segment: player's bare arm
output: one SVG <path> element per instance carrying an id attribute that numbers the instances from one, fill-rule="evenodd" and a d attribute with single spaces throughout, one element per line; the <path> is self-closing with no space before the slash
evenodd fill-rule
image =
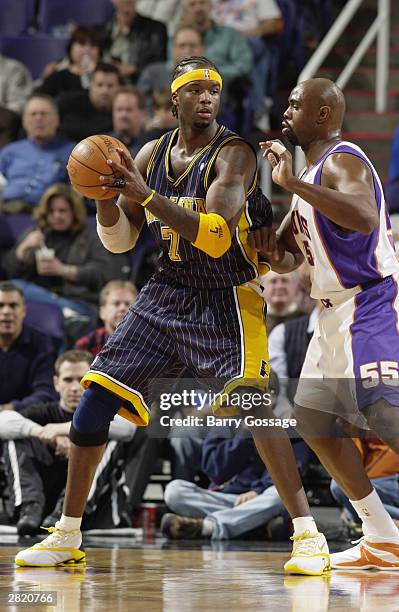
<path id="1" fill-rule="evenodd" d="M 263 142 L 259 144 L 264 151 L 263 155 L 273 167 L 272 176 L 273 181 L 291 193 L 295 193 L 328 218 L 342 228 L 359 232 L 366 235 L 372 232 L 378 223 L 378 216 L 373 187 L 371 173 L 363 161 L 351 154 L 343 153 L 332 155 L 328 158 L 323 169 L 321 186 L 309 184 L 296 177 L 293 172 L 292 156 L 280 140 Z"/>
<path id="2" fill-rule="evenodd" d="M 216 176 L 208 191 L 206 199 L 206 209 L 208 214 L 213 213 L 220 215 L 226 222 L 231 235 L 234 232 L 246 200 L 246 192 L 250 187 L 256 168 L 256 159 L 249 146 L 245 142 L 239 141 L 227 144 L 219 153 L 215 166 Z M 124 195 L 129 201 L 129 210 L 135 205 L 143 208 L 143 202 L 149 211 L 181 236 L 191 242 L 195 241 L 198 236 L 200 213 L 182 207 L 158 193 L 153 192 L 146 183 L 137 162 L 128 157 L 121 148 L 119 151 L 127 167 L 110 160 L 109 164 L 125 178 L 125 185 L 119 188 L 115 187 L 104 177 L 103 181 L 107 188 Z"/>
<path id="3" fill-rule="evenodd" d="M 290 211 L 283 220 L 279 228 L 275 231 L 270 228 L 260 228 L 253 231 L 249 234 L 249 245 L 266 258 L 271 265 L 273 271 L 280 273 L 286 273 L 294 270 L 300 266 L 304 259 L 303 255 L 295 240 L 292 229 L 291 218 Z"/>

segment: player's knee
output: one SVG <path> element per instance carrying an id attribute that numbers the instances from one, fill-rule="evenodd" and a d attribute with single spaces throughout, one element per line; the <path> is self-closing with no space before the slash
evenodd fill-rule
<path id="1" fill-rule="evenodd" d="M 96 383 L 92 383 L 89 388 L 85 391 L 77 408 L 74 413 L 73 419 L 70 432 L 70 438 L 73 443 L 79 446 L 98 446 L 103 444 L 107 441 L 110 424 L 121 405 L 122 401 L 121 399 Z"/>
<path id="2" fill-rule="evenodd" d="M 166 504 L 169 508 L 173 510 L 175 508 L 181 503 L 187 483 L 187 481 L 180 479 L 173 480 L 166 486 L 164 496 L 164 500 Z"/>

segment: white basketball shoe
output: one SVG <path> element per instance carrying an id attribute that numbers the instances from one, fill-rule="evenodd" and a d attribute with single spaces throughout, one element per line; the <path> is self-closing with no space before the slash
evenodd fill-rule
<path id="1" fill-rule="evenodd" d="M 335 569 L 341 569 L 356 570 L 365 569 L 392 570 L 399 570 L 399 537 L 388 538 L 372 535 L 365 535 L 360 540 L 353 542 L 356 546 L 341 552 L 331 554 L 331 567 Z"/>
<path id="2" fill-rule="evenodd" d="M 290 537 L 294 543 L 291 558 L 284 564 L 284 571 L 289 574 L 299 574 L 313 576 L 319 576 L 327 573 L 330 569 L 330 560 L 329 549 L 325 537 L 322 533 L 311 534 L 309 530 L 306 530 L 299 535 Z"/>
<path id="3" fill-rule="evenodd" d="M 56 527 L 45 528 L 50 534 L 45 539 L 31 547 L 23 550 L 18 553 L 15 558 L 15 563 L 19 566 L 47 567 L 60 566 L 69 566 L 79 564 L 84 564 L 86 555 L 84 551 L 81 547 L 82 541 L 82 535 L 80 530 L 64 531 Z"/>

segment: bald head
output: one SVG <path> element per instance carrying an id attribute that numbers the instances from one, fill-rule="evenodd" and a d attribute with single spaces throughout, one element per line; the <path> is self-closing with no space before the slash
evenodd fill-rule
<path id="1" fill-rule="evenodd" d="M 294 144 L 305 148 L 315 141 L 341 137 L 341 130 L 345 112 L 345 99 L 342 92 L 332 80 L 321 78 L 315 78 L 299 83 L 292 91 L 289 98 L 289 105 L 284 114 L 283 126 L 283 134 Z"/>
<path id="2" fill-rule="evenodd" d="M 341 89 L 331 80 L 324 78 L 313 78 L 299 83 L 298 87 L 302 88 L 305 100 L 309 98 L 318 103 L 319 107 L 325 106 L 330 108 L 329 122 L 332 127 L 339 129 L 342 127 L 346 106 L 344 95 Z"/>

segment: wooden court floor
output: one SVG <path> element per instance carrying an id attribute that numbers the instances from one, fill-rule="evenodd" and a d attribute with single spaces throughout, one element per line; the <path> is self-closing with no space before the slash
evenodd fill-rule
<path id="1" fill-rule="evenodd" d="M 82 612 L 94 610 L 152 612 L 163 611 L 168 612 L 271 611 L 320 612 L 330 610 L 345 612 L 349 610 L 399 612 L 399 572 L 333 572 L 327 577 L 283 576 L 282 565 L 287 553 L 257 551 L 180 550 L 165 550 L 154 548 L 89 548 L 86 568 L 64 569 L 14 568 L 13 561 L 17 546 L 1 546 L 0 551 L 0 611 L 21 612 L 28 609 L 32 612 L 59 610 Z M 10 602 L 10 593 L 34 594 L 48 592 L 56 593 L 58 605 L 14 603 Z"/>

